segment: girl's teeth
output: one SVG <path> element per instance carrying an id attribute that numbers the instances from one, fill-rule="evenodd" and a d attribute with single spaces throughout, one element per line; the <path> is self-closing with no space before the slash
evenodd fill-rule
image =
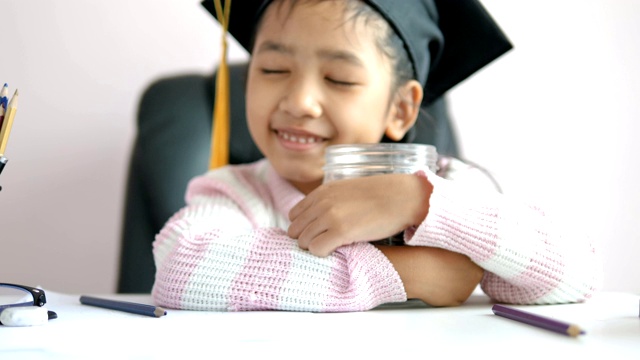
<path id="1" fill-rule="evenodd" d="M 282 138 L 289 141 L 301 143 L 302 144 L 313 143 L 317 142 L 315 137 L 300 137 L 290 134 L 286 133 L 282 132 L 284 133 L 281 133 Z"/>

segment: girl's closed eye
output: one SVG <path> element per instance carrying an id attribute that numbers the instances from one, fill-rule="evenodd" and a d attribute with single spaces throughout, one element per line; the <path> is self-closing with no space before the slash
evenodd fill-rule
<path id="1" fill-rule="evenodd" d="M 262 74 L 266 75 L 270 75 L 285 74 L 289 73 L 289 71 L 285 69 L 271 68 L 261 68 L 260 70 Z"/>
<path id="2" fill-rule="evenodd" d="M 331 77 L 325 77 L 326 80 L 331 83 L 335 85 L 346 87 L 352 87 L 358 85 L 360 85 L 356 82 L 343 80 L 337 78 Z"/>
<path id="3" fill-rule="evenodd" d="M 365 85 L 367 78 L 360 67 L 352 66 L 333 66 L 323 69 L 320 73 L 326 82 L 333 86 L 341 88 L 350 88 Z"/>

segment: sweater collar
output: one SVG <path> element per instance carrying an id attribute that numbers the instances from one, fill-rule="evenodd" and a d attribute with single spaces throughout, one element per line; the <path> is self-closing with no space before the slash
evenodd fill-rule
<path id="1" fill-rule="evenodd" d="M 303 199 L 305 195 L 297 189 L 290 183 L 278 174 L 268 161 L 264 160 L 267 162 L 267 180 L 273 196 L 276 209 L 282 214 L 287 215 L 293 206 L 295 205 Z"/>

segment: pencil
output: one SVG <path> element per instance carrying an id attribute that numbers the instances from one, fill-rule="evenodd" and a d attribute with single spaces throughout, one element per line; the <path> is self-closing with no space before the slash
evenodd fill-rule
<path id="1" fill-rule="evenodd" d="M 81 304 L 126 312 L 154 317 L 160 317 L 166 315 L 167 313 L 165 309 L 151 305 L 105 299 L 82 295 L 80 299 Z"/>
<path id="2" fill-rule="evenodd" d="M 3 121 L 6 110 L 8 103 L 8 85 L 6 82 L 3 87 L 0 91 L 0 130 L 2 127 Z"/>
<path id="3" fill-rule="evenodd" d="M 574 324 L 565 323 L 560 321 L 512 308 L 498 304 L 497 304 L 492 307 L 492 312 L 496 315 L 544 329 L 573 337 L 577 337 L 578 335 L 585 334 L 585 331 L 578 326 Z"/>
<path id="4" fill-rule="evenodd" d="M 0 156 L 4 155 L 15 116 L 17 110 L 18 100 L 18 92 L 17 88 L 14 94 L 8 104 L 0 132 Z"/>

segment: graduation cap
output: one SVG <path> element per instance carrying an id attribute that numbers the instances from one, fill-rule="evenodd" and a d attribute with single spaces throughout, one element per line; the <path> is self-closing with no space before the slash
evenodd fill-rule
<path id="1" fill-rule="evenodd" d="M 512 45 L 494 20 L 478 0 L 364 0 L 364 2 L 380 13 L 403 41 L 412 63 L 417 80 L 423 84 L 424 90 L 423 104 L 429 104 L 440 97 L 447 91 L 480 69 L 511 49 Z M 255 26 L 266 8 L 273 0 L 239 0 L 233 10 L 229 11 L 230 0 L 203 0 L 202 5 L 222 24 L 223 31 L 228 31 L 247 51 L 251 53 Z M 212 145 L 212 153 L 220 153 L 224 146 L 228 149 L 228 138 L 226 146 L 219 141 Z M 226 164 L 223 158 L 217 166 L 212 160 L 211 168 Z M 213 126 L 221 127 L 218 120 Z M 228 121 L 227 128 L 217 132 L 228 131 Z M 227 54 L 223 53 L 224 63 Z"/>

